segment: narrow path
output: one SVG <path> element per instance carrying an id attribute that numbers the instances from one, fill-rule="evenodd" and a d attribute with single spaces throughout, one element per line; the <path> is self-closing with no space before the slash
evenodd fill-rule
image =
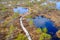
<path id="1" fill-rule="evenodd" d="M 25 33 L 28 39 L 28 40 L 32 40 L 32 39 L 29 33 L 24 26 L 22 21 L 23 17 L 21 17 L 20 20 L 21 27 Z"/>

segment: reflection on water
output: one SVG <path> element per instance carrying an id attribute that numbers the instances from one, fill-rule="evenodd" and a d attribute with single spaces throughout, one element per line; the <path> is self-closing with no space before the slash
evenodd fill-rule
<path id="1" fill-rule="evenodd" d="M 59 29 L 55 28 L 54 24 L 51 20 L 44 17 L 38 16 L 40 17 L 37 17 L 33 19 L 34 25 L 38 28 L 45 28 L 46 27 L 48 31 L 47 33 L 52 35 L 53 37 L 55 34 L 58 30 Z M 55 40 L 55 38 L 52 39 Z"/>
<path id="2" fill-rule="evenodd" d="M 14 8 L 13 11 L 16 13 L 23 14 L 29 11 L 27 10 L 29 9 L 22 7 L 16 7 L 18 8 Z"/>

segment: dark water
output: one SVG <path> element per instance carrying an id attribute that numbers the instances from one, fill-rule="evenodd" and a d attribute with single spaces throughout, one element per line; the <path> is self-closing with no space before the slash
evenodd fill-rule
<path id="1" fill-rule="evenodd" d="M 13 11 L 16 13 L 23 14 L 29 11 L 27 8 L 21 7 L 16 7 L 18 8 L 13 8 Z"/>
<path id="2" fill-rule="evenodd" d="M 59 30 L 56 28 L 55 29 L 54 23 L 50 20 L 46 18 L 40 16 L 38 17 L 37 17 L 33 19 L 34 25 L 38 28 L 45 28 L 46 27 L 48 31 L 47 33 L 51 35 L 53 38 L 51 39 L 54 40 L 58 40 L 60 39 L 56 38 L 55 33 Z M 55 37 L 53 37 L 54 35 Z"/>

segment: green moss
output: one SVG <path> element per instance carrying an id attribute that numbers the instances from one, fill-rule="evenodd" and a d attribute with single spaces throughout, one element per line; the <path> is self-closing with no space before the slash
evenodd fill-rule
<path id="1" fill-rule="evenodd" d="M 29 25 L 33 25 L 33 20 L 30 20 L 29 23 Z"/>
<path id="2" fill-rule="evenodd" d="M 40 35 L 39 40 L 51 40 L 51 35 L 50 35 L 46 33 L 47 31 L 47 29 L 46 28 L 40 29 L 42 28 L 40 28 L 36 29 L 36 32 L 41 34 Z"/>
<path id="3" fill-rule="evenodd" d="M 32 18 L 32 16 L 30 15 L 24 17 L 28 18 Z"/>
<path id="4" fill-rule="evenodd" d="M 7 33 L 8 35 L 6 35 L 6 39 L 9 39 L 11 37 L 11 34 L 13 33 L 14 30 L 16 29 L 12 23 L 10 26 L 8 33 Z M 12 35 L 13 36 L 13 35 Z"/>
<path id="5" fill-rule="evenodd" d="M 51 40 L 51 35 L 44 33 L 43 32 L 40 36 L 39 40 Z"/>
<path id="6" fill-rule="evenodd" d="M 2 4 L 0 4 L 0 7 L 4 7 L 4 5 Z"/>
<path id="7" fill-rule="evenodd" d="M 2 12 L 8 11 L 7 10 L 4 6 L 2 9 Z"/>
<path id="8" fill-rule="evenodd" d="M 38 33 L 42 33 L 42 31 L 39 27 L 36 31 Z"/>
<path id="9" fill-rule="evenodd" d="M 15 18 L 19 16 L 19 14 L 17 13 L 13 13 L 15 14 L 11 17 L 14 18 Z"/>
<path id="10" fill-rule="evenodd" d="M 42 30 L 45 34 L 47 32 L 47 28 L 43 28 Z"/>
<path id="11" fill-rule="evenodd" d="M 9 33 L 12 33 L 13 32 L 15 28 L 13 24 L 10 25 Z"/>
<path id="12" fill-rule="evenodd" d="M 39 28 L 38 27 L 36 31 L 37 33 L 41 32 L 46 33 L 47 32 L 47 28 L 42 28 L 44 29 Z"/>
<path id="13" fill-rule="evenodd" d="M 5 21 L 3 24 L 4 28 L 9 22 L 9 21 Z"/>
<path id="14" fill-rule="evenodd" d="M 14 40 L 28 40 L 25 35 L 24 35 L 20 33 L 21 34 L 18 34 L 17 38 Z"/>

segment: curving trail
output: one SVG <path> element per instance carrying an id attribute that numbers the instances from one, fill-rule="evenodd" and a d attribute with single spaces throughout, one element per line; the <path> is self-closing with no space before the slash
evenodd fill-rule
<path id="1" fill-rule="evenodd" d="M 29 33 L 25 27 L 24 26 L 22 21 L 23 17 L 21 17 L 20 20 L 21 27 L 25 33 L 28 39 L 28 40 L 32 40 L 30 35 L 29 34 Z"/>

